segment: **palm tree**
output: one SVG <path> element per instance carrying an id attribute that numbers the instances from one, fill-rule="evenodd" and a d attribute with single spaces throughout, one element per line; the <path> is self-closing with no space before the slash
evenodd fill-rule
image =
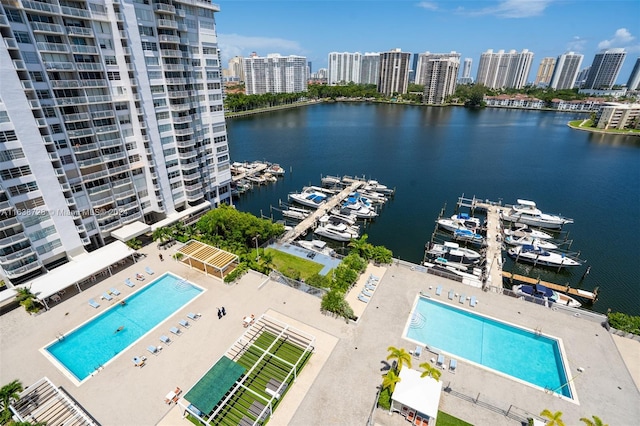
<path id="1" fill-rule="evenodd" d="M 371 255 L 372 245 L 367 241 L 369 235 L 365 234 L 358 239 L 353 239 L 348 243 L 348 247 L 349 247 L 355 252 L 366 260 L 370 259 Z"/>
<path id="2" fill-rule="evenodd" d="M 389 388 L 390 393 L 393 393 L 395 389 L 396 384 L 401 380 L 400 378 L 393 369 L 391 369 L 384 375 L 383 376 L 382 388 L 384 389 Z"/>
<path id="3" fill-rule="evenodd" d="M 561 410 L 554 413 L 547 409 L 545 409 L 539 414 L 543 417 L 547 418 L 549 421 L 547 422 L 547 426 L 566 426 L 561 418 L 562 414 Z"/>
<path id="4" fill-rule="evenodd" d="M 421 378 L 423 378 L 429 376 L 433 378 L 434 380 L 439 381 L 440 377 L 441 377 L 442 371 L 436 367 L 428 363 L 423 363 L 419 365 L 419 367 L 424 369 L 423 373 L 421 374 Z"/>
<path id="5" fill-rule="evenodd" d="M 397 363 L 396 372 L 400 372 L 404 363 L 406 363 L 407 367 L 411 368 L 411 355 L 403 348 L 398 348 L 391 346 L 387 348 L 390 353 L 386 359 L 388 360 L 395 359 Z"/>
<path id="6" fill-rule="evenodd" d="M 600 418 L 594 415 L 592 416 L 593 420 L 586 418 L 580 418 L 580 421 L 584 422 L 587 426 L 608 426 L 608 424 L 604 424 Z"/>
<path id="7" fill-rule="evenodd" d="M 2 412 L 0 412 L 0 424 L 5 424 L 11 419 L 12 415 L 9 406 L 11 403 L 19 398 L 19 393 L 23 391 L 23 387 L 20 381 L 16 379 L 0 388 L 0 402 L 2 402 Z"/>
<path id="8" fill-rule="evenodd" d="M 17 293 L 16 298 L 20 305 L 24 306 L 26 311 L 30 313 L 35 313 L 39 312 L 41 308 L 36 302 L 36 295 L 31 292 L 30 287 L 21 287 L 16 289 Z"/>

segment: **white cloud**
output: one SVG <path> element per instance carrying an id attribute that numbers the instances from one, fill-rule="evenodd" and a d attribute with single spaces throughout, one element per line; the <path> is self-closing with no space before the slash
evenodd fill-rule
<path id="1" fill-rule="evenodd" d="M 501 0 L 496 6 L 484 8 L 470 13 L 473 15 L 495 15 L 504 18 L 524 18 L 537 16 L 541 16 L 544 11 L 551 2 L 551 0 Z"/>
<path id="2" fill-rule="evenodd" d="M 434 11 L 438 9 L 438 5 L 434 2 L 426 1 L 422 1 L 418 3 L 417 6 L 421 8 Z"/>
<path id="3" fill-rule="evenodd" d="M 567 43 L 567 47 L 566 50 L 568 51 L 579 52 L 583 52 L 587 43 L 587 40 L 578 36 L 574 36 L 572 40 Z"/>
<path id="4" fill-rule="evenodd" d="M 289 40 L 278 38 L 249 36 L 245 36 L 237 34 L 218 34 L 218 43 L 221 50 L 222 62 L 222 67 L 225 68 L 229 59 L 235 56 L 248 56 L 255 51 L 261 56 L 265 56 L 270 53 L 279 53 L 283 55 L 300 54 L 304 54 L 305 50 L 300 45 L 297 41 Z"/>
<path id="5" fill-rule="evenodd" d="M 610 39 L 601 41 L 598 45 L 598 49 L 619 48 L 631 48 L 631 51 L 638 47 L 631 44 L 635 38 L 626 28 L 621 28 L 615 31 L 614 36 Z"/>

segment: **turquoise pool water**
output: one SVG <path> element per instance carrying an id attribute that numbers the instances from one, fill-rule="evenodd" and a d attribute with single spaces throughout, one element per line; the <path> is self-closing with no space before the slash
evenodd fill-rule
<path id="1" fill-rule="evenodd" d="M 166 273 L 125 299 L 125 306 L 115 303 L 112 307 L 76 329 L 65 335 L 63 339 L 45 348 L 51 355 L 79 381 L 84 380 L 99 367 L 104 365 L 202 292 L 202 289 L 170 273 Z M 160 335 L 168 333 L 168 325 L 166 330 L 160 330 L 154 338 L 149 340 L 149 344 L 158 345 Z M 100 301 L 103 309 L 109 302 Z M 115 332 L 119 327 L 124 327 L 121 331 Z"/>
<path id="2" fill-rule="evenodd" d="M 541 335 L 429 299 L 420 297 L 411 315 L 406 337 L 432 347 L 437 348 L 454 356 L 465 359 L 572 399 L 571 391 L 567 383 L 567 378 L 558 340 Z"/>

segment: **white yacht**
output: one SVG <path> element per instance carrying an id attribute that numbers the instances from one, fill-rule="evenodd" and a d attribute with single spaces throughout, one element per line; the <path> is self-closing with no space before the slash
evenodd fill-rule
<path id="1" fill-rule="evenodd" d="M 311 211 L 300 208 L 294 207 L 290 207 L 287 209 L 282 211 L 283 216 L 284 216 L 291 219 L 299 220 L 303 220 L 308 217 L 311 213 Z"/>
<path id="2" fill-rule="evenodd" d="M 558 248 L 557 245 L 547 240 L 543 240 L 535 238 L 528 236 L 521 236 L 519 237 L 511 235 L 507 235 L 504 241 L 508 244 L 512 246 L 523 245 L 534 245 L 546 250 L 553 250 Z"/>
<path id="3" fill-rule="evenodd" d="M 517 228 L 513 229 L 509 228 L 504 228 L 503 233 L 507 236 L 522 237 L 524 236 L 539 239 L 546 240 L 554 238 L 552 235 L 543 231 L 529 228 L 526 224 L 517 224 Z"/>
<path id="4" fill-rule="evenodd" d="M 566 218 L 558 215 L 553 215 L 542 213 L 536 206 L 535 202 L 527 200 L 518 199 L 516 204 L 509 209 L 501 211 L 501 218 L 506 221 L 519 223 L 523 223 L 528 225 L 551 229 L 561 229 L 563 225 L 573 223 L 573 219 Z"/>
<path id="5" fill-rule="evenodd" d="M 336 251 L 327 246 L 327 244 L 325 241 L 313 239 L 312 241 L 306 240 L 301 240 L 295 241 L 299 246 L 311 251 L 323 254 L 329 256 L 336 256 Z"/>
<path id="6" fill-rule="evenodd" d="M 315 191 L 305 191 L 301 193 L 295 193 L 289 194 L 289 198 L 299 204 L 317 209 L 321 205 L 325 203 L 327 199 L 327 195 L 323 193 Z"/>
<path id="7" fill-rule="evenodd" d="M 571 267 L 580 266 L 581 262 L 562 253 L 552 252 L 533 245 L 519 245 L 508 249 L 508 255 L 518 261 L 522 261 L 538 265 L 554 267 L 560 268 L 565 267 Z"/>
<path id="8" fill-rule="evenodd" d="M 337 224 L 327 223 L 327 224 L 317 227 L 314 231 L 315 234 L 337 241 L 343 242 L 347 242 L 353 239 L 359 238 L 359 231 L 348 226 L 344 224 Z"/>
<path id="9" fill-rule="evenodd" d="M 580 307 L 581 303 L 572 297 L 562 293 L 553 290 L 541 284 L 528 285 L 524 284 L 520 285 L 515 285 L 511 288 L 517 296 L 533 297 L 539 299 L 572 307 Z"/>
<path id="10" fill-rule="evenodd" d="M 452 242 L 445 242 L 442 244 L 431 244 L 427 251 L 427 254 L 434 257 L 441 257 L 453 262 L 455 258 L 457 263 L 463 263 L 467 265 L 477 264 L 481 259 L 481 254 L 471 249 L 460 247 L 458 243 Z"/>

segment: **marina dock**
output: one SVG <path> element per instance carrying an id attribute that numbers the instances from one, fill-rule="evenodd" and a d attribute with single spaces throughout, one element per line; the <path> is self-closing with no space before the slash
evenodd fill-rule
<path id="1" fill-rule="evenodd" d="M 486 211 L 486 265 L 487 265 L 485 285 L 498 287 L 502 287 L 502 230 L 500 220 L 499 207 L 490 203 L 485 203 L 474 200 L 474 208 Z"/>
<path id="2" fill-rule="evenodd" d="M 269 166 L 267 163 L 255 162 L 250 164 L 250 169 L 236 174 L 232 172 L 232 181 L 236 182 L 247 177 L 256 175 L 266 170 Z"/>
<path id="3" fill-rule="evenodd" d="M 330 211 L 348 197 L 352 193 L 366 184 L 366 182 L 357 180 L 354 181 L 347 187 L 331 197 L 316 210 L 292 229 L 284 234 L 278 241 L 280 243 L 291 243 L 297 238 L 309 229 L 314 227 L 318 219 Z"/>
<path id="4" fill-rule="evenodd" d="M 504 271 L 503 271 L 501 276 L 513 281 L 517 281 L 533 285 L 540 284 L 553 290 L 575 296 L 595 302 L 597 299 L 598 292 L 597 288 L 592 292 L 580 289 L 572 288 L 567 285 L 561 285 L 541 280 Z"/>

